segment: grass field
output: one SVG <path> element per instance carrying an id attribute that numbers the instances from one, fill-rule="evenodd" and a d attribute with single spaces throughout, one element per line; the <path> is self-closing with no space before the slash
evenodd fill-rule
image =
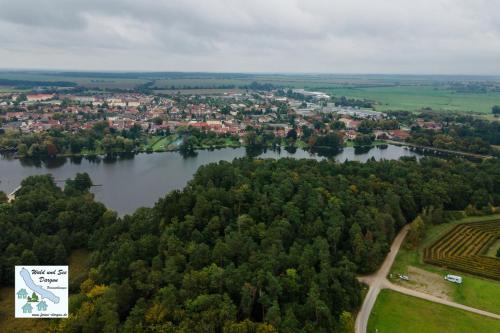
<path id="1" fill-rule="evenodd" d="M 166 137 L 160 136 L 154 136 L 148 139 L 148 144 L 144 147 L 147 149 L 151 149 L 155 152 L 160 152 L 165 151 L 172 148 L 171 145 L 178 139 L 178 135 L 171 135 Z"/>
<path id="2" fill-rule="evenodd" d="M 450 333 L 463 333 L 500 332 L 500 320 L 492 319 L 443 305 L 401 294 L 388 290 L 382 290 L 378 297 L 375 305 L 369 320 L 367 333 L 374 333 L 378 328 L 378 333 Z"/>
<path id="3" fill-rule="evenodd" d="M 450 293 L 451 300 L 470 306 L 498 313 L 500 313 L 500 283 L 496 281 L 482 278 L 460 272 L 449 270 L 432 265 L 423 262 L 423 249 L 433 243 L 457 224 L 469 222 L 500 219 L 500 214 L 481 217 L 470 217 L 460 220 L 430 227 L 427 232 L 427 235 L 416 250 L 408 249 L 403 245 L 399 252 L 391 269 L 391 273 L 396 274 L 400 273 L 407 274 L 411 267 L 416 267 L 440 276 L 440 278 L 449 273 L 463 276 L 464 280 L 462 285 L 447 283 Z M 394 281 L 406 287 L 414 287 L 408 282 L 400 282 Z"/>
<path id="4" fill-rule="evenodd" d="M 492 105 L 500 105 L 500 92 L 480 94 L 478 93 L 458 93 L 442 88 L 437 88 L 431 85 L 418 86 L 414 85 L 402 86 L 380 87 L 340 88 L 330 89 L 326 91 L 336 96 L 345 96 L 353 98 L 363 98 L 372 100 L 376 102 L 375 108 L 379 111 L 402 110 L 410 111 L 419 110 L 426 107 L 430 107 L 434 110 L 461 111 L 487 113 L 491 113 Z"/>

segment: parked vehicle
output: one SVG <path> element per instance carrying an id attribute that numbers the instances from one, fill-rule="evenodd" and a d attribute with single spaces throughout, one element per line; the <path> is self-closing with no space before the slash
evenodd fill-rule
<path id="1" fill-rule="evenodd" d="M 461 284 L 462 282 L 462 277 L 454 275 L 448 274 L 443 278 L 446 280 L 454 283 Z"/>
<path id="2" fill-rule="evenodd" d="M 399 277 L 401 280 L 409 281 L 410 280 L 408 276 L 406 275 L 404 275 L 400 274 Z"/>

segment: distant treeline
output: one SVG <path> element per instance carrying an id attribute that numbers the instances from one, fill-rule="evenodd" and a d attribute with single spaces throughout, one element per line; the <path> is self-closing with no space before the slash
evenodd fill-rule
<path id="1" fill-rule="evenodd" d="M 239 73 L 214 73 L 192 72 L 120 72 L 60 72 L 54 73 L 48 72 L 43 75 L 85 78 L 103 78 L 142 79 L 199 79 L 197 78 L 206 79 L 224 79 L 247 78 L 251 77 L 254 75 Z"/>
<path id="2" fill-rule="evenodd" d="M 223 84 L 207 85 L 203 84 L 197 85 L 172 85 L 165 89 L 176 90 L 187 90 L 208 89 L 245 89 L 259 91 L 270 91 L 279 88 L 279 86 L 274 85 L 270 83 L 260 83 L 256 81 L 251 82 L 253 83 L 240 85 L 232 84 Z M 143 85 L 140 85 L 139 88 L 146 87 L 152 87 L 152 81 Z M 162 88 L 156 87 L 158 89 Z"/>
<path id="3" fill-rule="evenodd" d="M 450 89 L 458 93 L 481 93 L 496 92 L 500 92 L 500 85 L 494 82 L 454 82 L 450 84 Z"/>
<path id="4" fill-rule="evenodd" d="M 344 96 L 338 97 L 332 96 L 332 100 L 336 105 L 350 107 L 368 108 L 372 108 L 373 106 L 373 102 L 365 99 L 353 99 L 347 98 Z"/>
<path id="5" fill-rule="evenodd" d="M 17 88 L 31 88 L 35 86 L 52 87 L 56 86 L 61 87 L 75 87 L 78 85 L 74 82 L 62 81 L 38 81 L 22 80 L 0 79 L 0 86 L 13 86 Z"/>
<path id="6" fill-rule="evenodd" d="M 203 85 L 173 85 L 164 88 L 156 87 L 154 88 L 161 90 L 161 89 L 174 90 L 189 90 L 210 89 L 231 89 L 242 88 L 234 84 L 228 84 L 226 85 L 209 85 L 211 86 Z"/>

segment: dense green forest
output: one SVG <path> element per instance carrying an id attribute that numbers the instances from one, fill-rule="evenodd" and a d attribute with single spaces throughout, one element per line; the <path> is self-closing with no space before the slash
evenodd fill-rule
<path id="1" fill-rule="evenodd" d="M 14 264 L 64 264 L 73 248 L 87 248 L 92 251 L 90 272 L 84 280 L 71 283 L 70 319 L 51 322 L 51 332 L 351 332 L 353 315 L 361 301 L 360 287 L 355 275 L 374 271 L 384 258 L 397 231 L 423 211 L 433 211 L 433 223 L 443 223 L 443 210 L 487 211 L 489 206 L 500 204 L 500 161 L 493 159 L 477 164 L 462 160 L 445 160 L 430 158 L 360 163 L 286 159 L 268 160 L 246 158 L 201 167 L 183 191 L 173 191 L 157 202 L 153 208 L 140 208 L 132 215 L 121 218 L 94 200 L 89 190 L 91 182 L 86 174 L 80 174 L 61 190 L 49 175 L 26 178 L 14 202 L 0 204 L 0 276 L 3 285 L 11 285 Z"/>

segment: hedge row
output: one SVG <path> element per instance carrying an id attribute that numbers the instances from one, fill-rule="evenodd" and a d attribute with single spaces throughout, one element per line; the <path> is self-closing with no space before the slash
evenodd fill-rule
<path id="1" fill-rule="evenodd" d="M 489 221 L 466 223 L 455 226 L 452 230 L 445 234 L 432 245 L 424 249 L 424 261 L 428 263 L 492 279 L 500 280 L 500 259 L 489 257 L 482 255 L 486 247 L 496 239 L 500 237 L 500 220 Z"/>

